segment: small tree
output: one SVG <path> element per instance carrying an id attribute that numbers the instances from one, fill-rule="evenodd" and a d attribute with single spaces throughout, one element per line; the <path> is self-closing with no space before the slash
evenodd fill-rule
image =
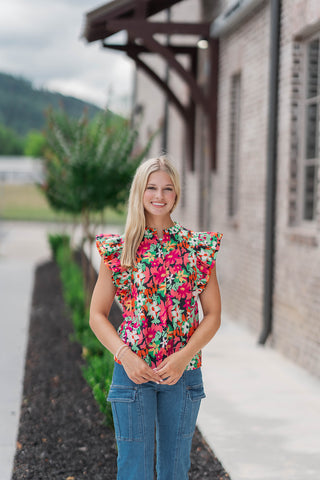
<path id="1" fill-rule="evenodd" d="M 47 115 L 47 124 L 45 132 L 47 143 L 44 155 L 45 159 L 45 181 L 42 187 L 50 204 L 54 209 L 71 213 L 79 218 L 82 226 L 82 251 L 85 243 L 89 243 L 90 259 L 91 265 L 91 247 L 95 237 L 94 235 L 97 225 L 96 217 L 98 212 L 102 213 L 106 206 L 117 208 L 125 203 L 134 172 L 149 149 L 152 137 L 148 143 L 139 153 L 133 153 L 138 133 L 137 130 L 131 129 L 127 121 L 106 111 L 90 122 L 85 114 L 81 119 L 70 118 L 64 111 L 55 112 L 50 110 Z M 86 289 L 90 296 L 93 280 L 92 279 Z"/>
<path id="2" fill-rule="evenodd" d="M 44 150 L 46 146 L 46 139 L 42 132 L 34 130 L 31 130 L 27 135 L 25 139 L 24 153 L 26 156 L 38 158 L 42 158 L 44 153 Z"/>

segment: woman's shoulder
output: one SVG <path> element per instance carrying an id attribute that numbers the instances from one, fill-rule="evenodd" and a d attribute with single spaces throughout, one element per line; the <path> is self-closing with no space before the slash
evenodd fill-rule
<path id="1" fill-rule="evenodd" d="M 104 233 L 96 235 L 96 245 L 99 252 L 101 256 L 108 256 L 116 254 L 121 254 L 122 248 L 123 250 L 124 237 L 123 235 L 115 234 L 102 234 Z"/>
<path id="2" fill-rule="evenodd" d="M 191 229 L 187 228 L 183 226 L 180 226 L 180 235 L 187 241 L 190 246 L 196 248 L 215 247 L 220 245 L 221 240 L 224 234 L 219 232 L 213 231 L 195 231 Z"/>

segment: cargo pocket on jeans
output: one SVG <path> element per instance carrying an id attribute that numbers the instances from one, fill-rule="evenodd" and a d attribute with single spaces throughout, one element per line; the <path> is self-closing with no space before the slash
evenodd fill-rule
<path id="1" fill-rule="evenodd" d="M 111 385 L 107 399 L 111 403 L 114 423 L 116 440 L 123 440 L 127 441 L 142 440 L 142 424 L 141 405 L 140 405 L 138 389 L 134 387 Z"/>
<path id="2" fill-rule="evenodd" d="M 203 384 L 196 385 L 188 385 L 186 388 L 186 394 L 185 407 L 183 417 L 183 422 L 182 433 L 183 437 L 188 437 L 193 436 L 195 428 L 201 401 L 206 396 L 204 392 Z"/>

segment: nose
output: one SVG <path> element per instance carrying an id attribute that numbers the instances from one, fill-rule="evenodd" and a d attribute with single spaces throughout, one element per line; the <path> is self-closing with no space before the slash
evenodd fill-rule
<path id="1" fill-rule="evenodd" d="M 162 196 L 162 191 L 161 189 L 157 189 L 156 194 L 156 199 L 161 200 L 163 195 Z"/>

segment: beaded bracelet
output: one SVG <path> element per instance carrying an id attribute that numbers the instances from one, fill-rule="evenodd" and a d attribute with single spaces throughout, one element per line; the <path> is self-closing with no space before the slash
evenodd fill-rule
<path id="1" fill-rule="evenodd" d="M 124 344 L 122 344 L 118 349 L 116 352 L 114 357 L 118 359 L 119 360 L 121 359 L 119 358 L 121 353 L 124 349 L 129 348 L 128 345 Z"/>
<path id="2" fill-rule="evenodd" d="M 125 346 L 128 348 L 123 348 L 120 353 L 120 357 L 121 357 L 120 359 L 118 355 L 117 359 L 118 357 L 118 360 L 122 360 L 121 359 L 125 353 L 126 351 L 130 350 L 130 347 L 129 346 Z"/>

